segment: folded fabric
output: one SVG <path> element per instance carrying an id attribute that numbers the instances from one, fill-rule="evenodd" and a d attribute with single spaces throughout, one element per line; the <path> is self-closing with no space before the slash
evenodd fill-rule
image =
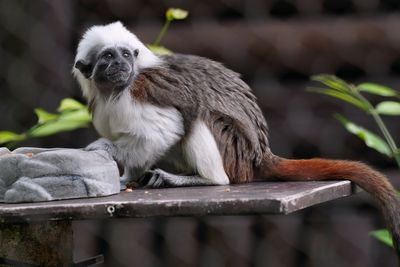
<path id="1" fill-rule="evenodd" d="M 23 147 L 10 152 L 7 148 L 0 148 L 0 201 L 8 203 L 48 201 L 54 200 L 78 198 L 105 196 L 119 193 L 120 189 L 119 174 L 118 168 L 116 163 L 107 152 L 102 150 L 92 151 L 87 151 L 79 149 L 62 149 L 58 148 L 48 149 Z"/>

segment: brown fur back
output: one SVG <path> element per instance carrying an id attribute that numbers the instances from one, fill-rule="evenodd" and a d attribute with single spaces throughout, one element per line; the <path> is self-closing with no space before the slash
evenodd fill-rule
<path id="1" fill-rule="evenodd" d="M 267 124 L 252 92 L 248 85 L 241 80 L 238 74 L 226 68 L 221 64 L 205 58 L 187 55 L 173 54 L 162 58 L 164 62 L 162 66 L 144 70 L 137 75 L 131 89 L 131 95 L 135 100 L 149 103 L 159 106 L 171 106 L 175 108 L 181 113 L 184 120 L 185 135 L 189 134 L 196 120 L 203 120 L 209 128 L 215 139 L 223 160 L 225 170 L 231 183 L 250 182 L 253 178 L 253 168 L 261 164 L 262 159 L 269 150 L 267 134 Z"/>

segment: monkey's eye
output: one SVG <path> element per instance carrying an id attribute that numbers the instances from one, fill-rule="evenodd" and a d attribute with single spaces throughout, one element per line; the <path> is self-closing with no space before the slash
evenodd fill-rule
<path id="1" fill-rule="evenodd" d="M 127 51 L 125 51 L 122 53 L 123 57 L 128 58 L 132 55 Z"/>
<path id="2" fill-rule="evenodd" d="M 136 49 L 134 51 L 134 56 L 137 57 L 139 53 L 139 51 L 140 50 Z"/>
<path id="3" fill-rule="evenodd" d="M 108 52 L 104 54 L 103 57 L 103 58 L 108 59 L 112 59 L 114 57 L 112 53 L 110 52 Z"/>

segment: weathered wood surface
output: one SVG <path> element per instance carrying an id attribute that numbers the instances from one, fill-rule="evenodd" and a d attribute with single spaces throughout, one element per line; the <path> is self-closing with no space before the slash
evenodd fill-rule
<path id="1" fill-rule="evenodd" d="M 72 223 L 68 221 L 51 221 L 47 222 L 25 223 L 0 224 L 0 262 L 9 264 L 6 266 L 71 266 L 73 258 L 73 246 Z"/>
<path id="2" fill-rule="evenodd" d="M 286 214 L 327 201 L 347 196 L 354 194 L 354 188 L 349 181 L 329 181 L 325 182 L 265 182 L 237 185 L 160 189 L 137 189 L 132 192 L 123 192 L 117 195 L 106 197 L 35 203 L 11 204 L 0 204 L 0 223 L 28 221 L 67 220 L 77 220 L 111 218 L 124 218 L 159 216 L 186 216 L 219 215 L 262 214 Z"/>

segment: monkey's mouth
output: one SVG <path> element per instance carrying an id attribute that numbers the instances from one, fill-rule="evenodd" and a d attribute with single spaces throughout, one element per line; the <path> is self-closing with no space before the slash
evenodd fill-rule
<path id="1" fill-rule="evenodd" d="M 130 76 L 130 71 L 126 69 L 119 69 L 117 70 L 111 70 L 106 72 L 105 75 L 107 80 L 112 83 L 118 83 L 127 82 L 129 79 L 131 75 Z"/>

